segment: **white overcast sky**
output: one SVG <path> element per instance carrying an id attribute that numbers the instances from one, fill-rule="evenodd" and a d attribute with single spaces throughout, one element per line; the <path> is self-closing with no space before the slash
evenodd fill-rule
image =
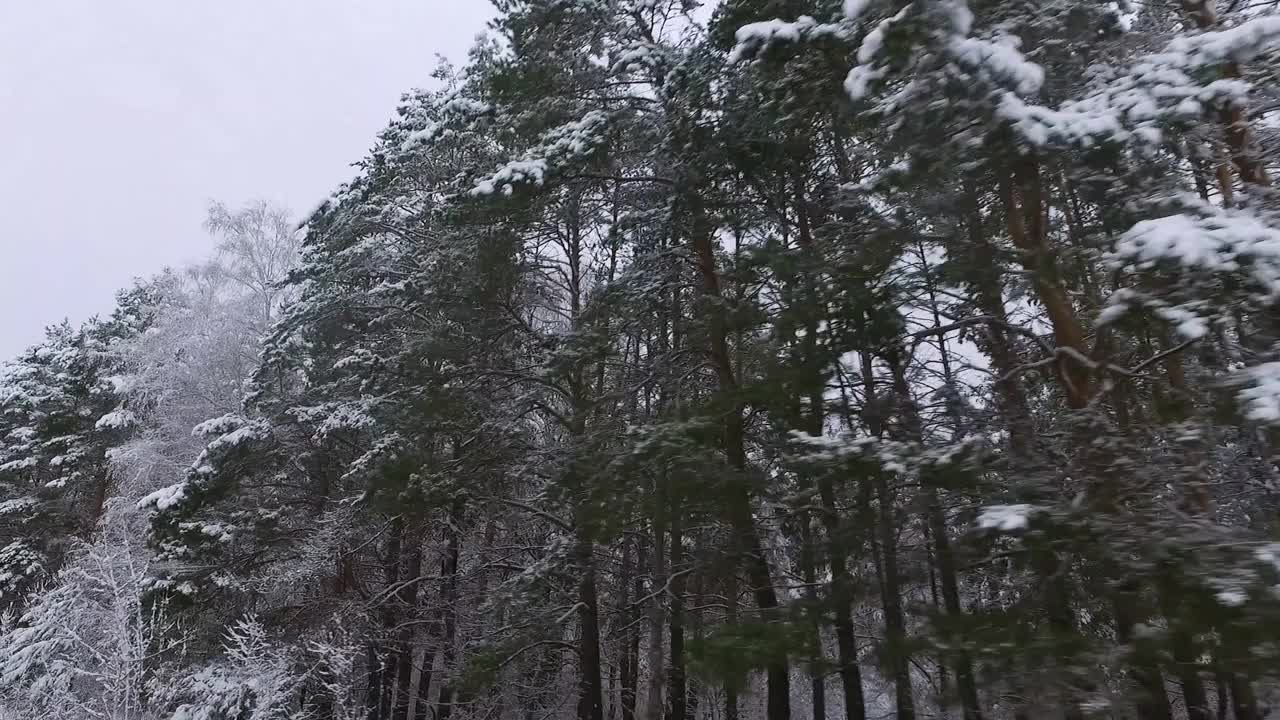
<path id="1" fill-rule="evenodd" d="M 217 199 L 233 205 L 261 197 L 305 213 L 352 172 L 349 164 L 359 159 L 392 114 L 402 91 L 428 84 L 437 53 L 459 62 L 492 13 L 488 0 L 43 0 L 6 3 L 0 26 L 0 322 L 0 358 L 7 358 L 40 339 L 43 327 L 68 316 L 74 323 L 110 310 L 114 291 L 137 277 L 201 257 L 211 245 L 201 228 L 207 202 Z"/>

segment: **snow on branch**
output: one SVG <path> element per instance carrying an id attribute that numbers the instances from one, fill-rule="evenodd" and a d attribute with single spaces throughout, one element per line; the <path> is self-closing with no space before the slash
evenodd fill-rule
<path id="1" fill-rule="evenodd" d="M 223 435 L 243 427 L 248 421 L 240 416 L 233 414 L 228 414 L 199 423 L 193 427 L 191 433 L 195 437 L 209 437 Z"/>
<path id="2" fill-rule="evenodd" d="M 1252 212 L 1238 210 L 1224 210 L 1201 204 L 1201 213 L 1180 213 L 1139 222 L 1121 236 L 1113 254 L 1113 260 L 1130 271 L 1168 270 L 1185 275 L 1241 274 L 1250 279 L 1268 297 L 1280 297 L 1280 231 Z"/>
<path id="3" fill-rule="evenodd" d="M 736 45 L 729 55 L 728 60 L 731 64 L 740 62 L 775 45 L 787 43 L 797 43 L 822 37 L 831 37 L 839 39 L 848 39 L 851 34 L 850 25 L 839 23 L 821 23 L 810 16 L 801 16 L 792 22 L 776 19 L 750 23 L 739 28 L 735 34 Z"/>
<path id="4" fill-rule="evenodd" d="M 865 35 L 858 48 L 856 57 L 859 64 L 851 69 L 844 83 L 845 92 L 854 100 L 863 99 L 868 93 L 870 84 L 884 76 L 887 72 L 885 68 L 876 67 L 873 61 L 882 48 L 885 36 L 893 24 L 900 22 L 906 17 L 911 8 L 910 4 L 890 18 L 883 20 Z"/>
<path id="5" fill-rule="evenodd" d="M 1221 209 L 1189 195 L 1174 196 L 1180 212 L 1139 222 L 1119 237 L 1108 259 L 1112 265 L 1140 281 L 1138 285 L 1121 288 L 1111 295 L 1098 317 L 1099 326 L 1113 324 L 1140 307 L 1174 326 L 1181 336 L 1192 341 L 1205 336 L 1225 305 L 1242 302 L 1251 305 L 1269 303 L 1280 297 L 1280 230 L 1250 211 Z"/>
<path id="6" fill-rule="evenodd" d="M 159 511 L 164 511 L 179 504 L 186 498 L 186 482 L 182 481 L 159 489 L 145 496 L 136 502 L 136 507 L 143 510 L 153 508 Z"/>
<path id="7" fill-rule="evenodd" d="M 1222 317 L 1223 308 L 1244 305 L 1268 307 L 1280 299 L 1280 229 L 1254 211 L 1219 208 L 1196 198 L 1178 198 L 1185 206 L 1181 212 L 1139 222 L 1118 239 L 1111 262 L 1142 280 L 1147 290 L 1125 288 L 1113 295 L 1100 317 L 1102 323 L 1114 322 L 1131 307 L 1143 306 L 1175 326 L 1181 335 L 1194 340 L 1207 334 L 1211 325 Z M 1232 379 L 1246 419 L 1267 424 L 1280 423 L 1280 361 L 1271 360 L 1241 370 Z"/>
<path id="8" fill-rule="evenodd" d="M 405 152 L 421 147 L 450 134 L 454 126 L 466 126 L 492 114 L 494 109 L 490 104 L 462 96 L 454 95 L 443 99 L 438 106 L 421 108 L 416 114 L 422 116 L 408 120 L 420 126 L 407 134 L 400 146 L 400 151 Z M 434 118 L 424 116 L 434 114 Z"/>
<path id="9" fill-rule="evenodd" d="M 996 115 L 1010 122 L 1019 135 L 1034 145 L 1075 144 L 1087 147 L 1101 141 L 1126 142 L 1133 139 L 1152 145 L 1160 143 L 1162 123 L 1197 121 L 1206 110 L 1247 99 L 1251 86 L 1246 80 L 1220 78 L 1205 82 L 1204 74 L 1226 61 L 1244 62 L 1280 49 L 1280 16 L 1253 18 L 1233 28 L 1173 39 L 1162 51 L 1143 58 L 1087 96 L 1052 108 L 1028 103 L 1012 94 L 1002 95 Z"/>
<path id="10" fill-rule="evenodd" d="M 1044 81 L 1045 75 L 1043 68 L 1037 64 L 1026 59 L 1018 48 L 1020 41 L 1015 36 L 1002 35 L 990 40 L 975 38 L 962 38 L 954 40 L 949 44 L 949 50 L 955 63 L 990 81 L 1011 85 L 1019 94 L 1031 95 L 1039 91 Z"/>
<path id="11" fill-rule="evenodd" d="M 1031 516 L 1041 509 L 1028 504 L 1011 504 L 1007 505 L 995 505 L 984 507 L 975 522 L 980 529 L 993 530 L 1000 532 L 1009 532 L 1027 529 Z"/>
<path id="12" fill-rule="evenodd" d="M 22 587 L 31 583 L 45 572 L 46 557 L 20 539 L 11 542 L 0 549 L 0 600 L 7 600 L 15 596 Z"/>
<path id="13" fill-rule="evenodd" d="M 824 464 L 860 461 L 873 464 L 883 471 L 902 474 L 910 474 L 943 468 L 969 459 L 979 444 L 976 439 L 935 446 L 915 442 L 897 441 L 863 435 L 815 436 L 802 431 L 792 430 L 788 438 L 795 446 L 791 456 L 795 461 L 814 464 Z"/>
<path id="14" fill-rule="evenodd" d="M 1280 361 L 1271 361 L 1246 369 L 1239 378 L 1239 383 L 1243 386 L 1236 392 L 1243 406 L 1245 417 L 1250 420 L 1266 424 L 1280 424 Z"/>
<path id="15" fill-rule="evenodd" d="M 1206 67 L 1228 61 L 1247 62 L 1261 55 L 1275 50 L 1280 42 L 1280 16 L 1273 15 L 1253 18 L 1231 28 L 1205 32 L 1190 36 L 1177 37 L 1170 42 L 1164 55 L 1180 57 L 1183 67 Z"/>
<path id="16" fill-rule="evenodd" d="M 671 66 L 679 62 L 678 56 L 674 55 L 670 47 L 644 40 L 639 40 L 618 49 L 612 54 L 609 69 L 611 74 L 622 74 L 639 70 L 650 70 Z"/>
<path id="17" fill-rule="evenodd" d="M 966 81 L 976 80 L 990 87 L 1008 89 L 1017 94 L 1032 95 L 1039 91 L 1044 81 L 1044 68 L 1026 58 L 1019 49 L 1020 39 L 1000 32 L 989 38 L 970 37 L 973 16 L 963 2 L 941 4 L 933 12 L 942 13 L 943 31 L 930 33 L 934 37 L 941 66 L 954 73 L 958 72 Z M 895 15 L 880 22 L 865 35 L 857 51 L 857 64 L 845 79 L 845 89 L 852 99 L 859 100 L 868 96 L 871 83 L 885 76 L 889 70 L 878 61 L 888 37 L 895 27 L 910 22 L 929 22 L 929 17 L 909 17 L 915 6 L 907 5 Z"/>
<path id="18" fill-rule="evenodd" d="M 137 424 L 138 420 L 134 414 L 127 410 L 123 409 L 117 409 L 102 416 L 95 424 L 95 429 L 102 430 L 112 430 L 125 429 L 133 426 Z"/>
<path id="19" fill-rule="evenodd" d="M 589 156 L 602 144 L 608 123 L 608 115 L 601 111 L 591 111 L 580 119 L 555 128 L 545 135 L 542 144 L 530 150 L 520 159 L 509 162 L 473 188 L 469 194 L 473 196 L 487 196 L 499 191 L 506 195 L 511 195 L 516 185 L 527 184 L 541 186 L 549 174 L 573 161 Z"/>

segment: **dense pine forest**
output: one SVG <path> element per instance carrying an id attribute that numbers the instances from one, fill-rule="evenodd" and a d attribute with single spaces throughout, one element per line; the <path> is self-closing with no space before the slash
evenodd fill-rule
<path id="1" fill-rule="evenodd" d="M 5 720 L 925 720 L 1261 720 L 1280 710 L 1280 196 L 1270 181 L 1280 163 L 1280 13 L 1274 0 L 843 0 L 494 0 L 497 15 L 464 62 L 428 69 L 346 183 L 307 216 L 260 203 L 210 207 L 207 228 L 218 248 L 206 261 L 136 281 L 108 315 L 58 326 L 0 370 L 0 715 Z"/>

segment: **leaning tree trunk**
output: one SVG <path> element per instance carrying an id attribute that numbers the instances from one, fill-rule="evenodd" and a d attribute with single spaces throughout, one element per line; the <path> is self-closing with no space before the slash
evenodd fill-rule
<path id="1" fill-rule="evenodd" d="M 1005 328 L 1009 320 L 1004 300 L 1001 266 L 995 248 L 986 236 L 978 195 L 975 189 L 969 188 L 966 193 L 968 205 L 964 223 L 968 234 L 974 281 L 971 287 L 971 295 L 979 310 L 985 315 L 995 320 L 987 329 L 982 345 L 997 376 L 994 386 L 996 404 L 1009 437 L 1010 448 L 1015 461 L 1025 461 L 1031 452 L 1033 432 L 1031 425 L 1031 414 L 1017 377 L 1019 359 L 1008 332 Z"/>

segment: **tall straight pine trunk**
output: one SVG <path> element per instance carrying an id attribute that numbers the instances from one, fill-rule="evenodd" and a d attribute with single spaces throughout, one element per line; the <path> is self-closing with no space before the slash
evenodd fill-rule
<path id="1" fill-rule="evenodd" d="M 714 250 L 713 228 L 696 198 L 690 198 L 688 208 L 692 221 L 691 240 L 701 279 L 708 320 L 709 357 L 718 377 L 720 394 L 726 405 L 722 431 L 722 443 L 730 471 L 734 474 L 727 499 L 727 516 L 734 533 L 738 551 L 743 555 L 747 577 L 757 606 L 766 621 L 776 620 L 779 603 L 769 567 L 753 517 L 751 492 L 746 477 L 745 427 L 740 390 L 729 352 L 726 315 Z M 791 720 L 789 663 L 785 653 L 777 653 L 766 667 L 767 689 L 767 720 Z"/>
<path id="2" fill-rule="evenodd" d="M 826 534 L 834 628 L 837 646 L 837 671 L 841 682 L 846 720 L 866 720 L 866 710 L 851 608 L 852 579 L 848 570 L 848 548 L 844 537 L 845 529 L 837 504 L 834 484 L 829 474 L 820 472 L 817 482 L 821 523 Z M 803 361 L 806 376 L 804 380 L 809 410 L 800 421 L 806 432 L 813 437 L 821 437 L 824 432 L 826 400 L 825 368 L 820 364 L 818 337 L 821 316 L 825 313 L 825 302 L 819 291 L 820 279 L 815 275 L 823 259 L 813 240 L 804 181 L 797 179 L 795 189 L 798 223 L 798 241 L 811 266 L 812 274 L 805 279 L 805 331 Z M 820 681 L 814 680 L 814 714 L 825 713 L 825 697 Z M 817 638 L 821 649 L 820 632 Z"/>

